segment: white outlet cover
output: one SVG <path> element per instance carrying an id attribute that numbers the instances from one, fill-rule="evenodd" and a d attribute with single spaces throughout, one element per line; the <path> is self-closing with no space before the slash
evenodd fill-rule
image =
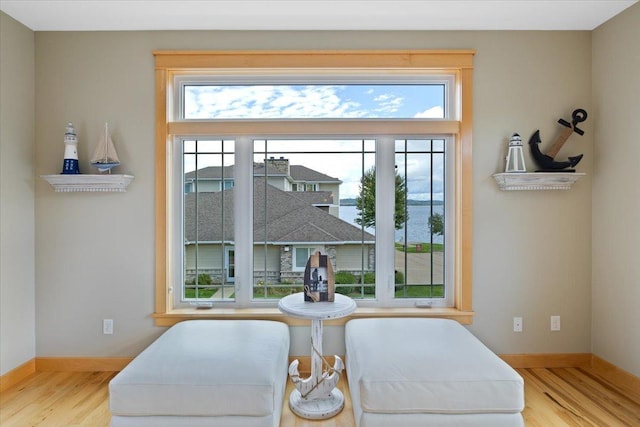
<path id="1" fill-rule="evenodd" d="M 516 332 L 522 332 L 523 328 L 523 321 L 522 317 L 514 317 L 513 320 L 513 331 Z"/>
<path id="2" fill-rule="evenodd" d="M 113 334 L 113 320 L 111 319 L 103 319 L 103 334 Z"/>

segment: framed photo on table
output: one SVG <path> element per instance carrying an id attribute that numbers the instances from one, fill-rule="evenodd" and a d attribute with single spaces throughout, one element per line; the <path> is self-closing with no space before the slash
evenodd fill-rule
<path id="1" fill-rule="evenodd" d="M 317 251 L 309 257 L 306 265 L 304 275 L 304 300 L 310 302 L 323 302 L 321 301 L 333 302 L 335 297 L 335 282 L 333 269 L 330 261 L 327 255 L 323 255 L 320 251 Z"/>

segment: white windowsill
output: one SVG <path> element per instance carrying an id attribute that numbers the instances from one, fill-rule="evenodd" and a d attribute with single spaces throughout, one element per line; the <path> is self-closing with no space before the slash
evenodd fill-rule
<path id="1" fill-rule="evenodd" d="M 183 320 L 206 319 L 252 319 L 280 321 L 292 326 L 309 326 L 309 321 L 288 316 L 284 314 L 277 308 L 247 308 L 243 309 L 215 308 L 208 309 L 186 308 L 171 310 L 165 313 L 152 313 L 156 326 L 171 326 Z M 358 318 L 381 317 L 422 317 L 447 318 L 456 320 L 463 324 L 471 324 L 475 312 L 462 311 L 456 308 L 418 308 L 414 307 L 400 308 L 384 308 L 358 307 L 355 312 L 348 316 L 343 318 L 326 321 L 326 325 L 344 325 L 348 320 Z"/>

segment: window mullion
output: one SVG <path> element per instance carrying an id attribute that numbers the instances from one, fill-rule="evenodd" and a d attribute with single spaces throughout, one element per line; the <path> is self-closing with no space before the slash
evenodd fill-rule
<path id="1" fill-rule="evenodd" d="M 236 294 L 235 298 L 238 305 L 242 307 L 249 306 L 252 296 L 253 268 L 253 252 L 252 248 L 253 242 L 252 204 L 253 196 L 252 153 L 252 138 L 245 136 L 238 136 L 236 140 L 235 148 L 234 199 L 234 227 L 235 245 L 236 275 L 235 286 Z"/>
<path id="2" fill-rule="evenodd" d="M 376 240 L 376 297 L 380 303 L 387 306 L 393 301 L 394 289 L 394 241 L 395 223 L 394 219 L 395 203 L 389 200 L 389 195 L 395 195 L 395 166 L 394 151 L 395 138 L 390 136 L 381 136 L 376 141 L 376 226 L 375 230 Z"/>

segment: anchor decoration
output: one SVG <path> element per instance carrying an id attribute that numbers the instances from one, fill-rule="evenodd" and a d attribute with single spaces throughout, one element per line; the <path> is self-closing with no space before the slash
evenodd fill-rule
<path id="1" fill-rule="evenodd" d="M 320 355 L 319 355 L 314 347 L 314 353 L 312 356 L 312 375 L 305 379 L 301 379 L 298 369 L 299 360 L 294 360 L 290 365 L 288 370 L 291 380 L 303 401 L 311 401 L 321 399 L 331 399 L 333 390 L 337 385 L 344 367 L 344 363 L 339 356 L 334 356 L 335 360 L 333 367 Z M 329 368 L 325 371 L 321 368 L 324 363 Z"/>
<path id="2" fill-rule="evenodd" d="M 556 161 L 555 157 L 569 137 L 574 132 L 580 135 L 584 135 L 584 131 L 577 127 L 577 124 L 586 120 L 587 116 L 587 112 L 583 109 L 575 109 L 572 114 L 572 121 L 569 122 L 561 118 L 558 121 L 564 128 L 550 149 L 546 154 L 541 152 L 539 146 L 541 142 L 539 130 L 534 133 L 529 140 L 532 156 L 540 168 L 537 172 L 575 172 L 575 169 L 568 169 L 576 166 L 582 158 L 583 154 L 568 157 L 567 161 Z"/>

